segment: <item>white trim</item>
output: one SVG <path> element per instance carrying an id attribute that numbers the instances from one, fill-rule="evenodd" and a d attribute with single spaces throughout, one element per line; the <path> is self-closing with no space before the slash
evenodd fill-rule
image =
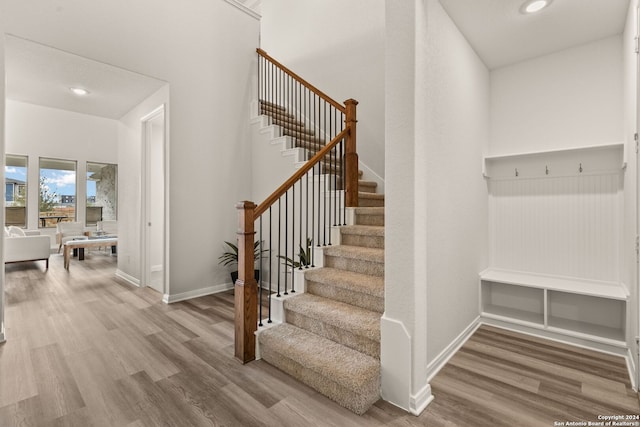
<path id="1" fill-rule="evenodd" d="M 412 339 L 410 334 L 403 323 L 397 319 L 389 318 L 384 313 L 380 320 L 381 336 L 381 353 L 380 357 L 381 369 L 381 398 L 406 411 L 410 411 L 415 398 L 411 395 L 412 367 Z M 416 400 L 415 408 L 420 407 Z"/>
<path id="2" fill-rule="evenodd" d="M 476 331 L 481 326 L 480 316 L 478 316 L 444 349 L 427 365 L 427 382 L 430 383 L 434 377 L 449 361 L 455 354 L 467 341 Z"/>
<path id="3" fill-rule="evenodd" d="M 547 330 L 529 327 L 525 325 L 520 325 L 501 320 L 488 318 L 481 316 L 480 321 L 480 325 L 486 325 L 534 337 L 540 338 L 559 343 L 602 353 L 621 357 L 625 357 L 629 349 L 614 346 L 598 342 L 571 336 Z"/>
<path id="4" fill-rule="evenodd" d="M 249 8 L 236 0 L 224 0 L 224 1 L 240 10 L 250 16 L 256 19 L 256 20 L 260 20 L 261 19 L 261 15 L 252 9 Z"/>
<path id="5" fill-rule="evenodd" d="M 139 287 L 140 287 L 140 280 L 126 273 L 119 269 L 117 269 L 115 273 L 115 276 L 121 279 L 134 286 Z"/>
<path id="6" fill-rule="evenodd" d="M 631 384 L 634 391 L 638 392 L 638 385 L 637 381 L 636 368 L 634 360 L 633 353 L 629 348 L 627 354 L 625 357 L 629 376 L 630 376 Z"/>
<path id="7" fill-rule="evenodd" d="M 420 415 L 426 408 L 434 399 L 434 396 L 431 391 L 431 386 L 427 383 L 417 394 L 411 395 L 409 403 L 409 412 L 416 416 Z"/>
<path id="8" fill-rule="evenodd" d="M 164 303 L 172 303 L 190 299 L 199 297 L 218 293 L 226 291 L 233 289 L 234 285 L 231 283 L 226 283 L 224 284 L 211 286 L 177 294 L 170 295 L 168 294 L 164 294 L 162 299 Z"/>
<path id="9" fill-rule="evenodd" d="M 167 295 L 170 291 L 169 275 L 170 257 L 169 244 L 170 230 L 169 205 L 170 201 L 169 186 L 170 177 L 169 172 L 170 156 L 169 141 L 169 115 L 167 103 L 163 103 L 141 117 L 140 121 L 142 129 L 141 160 L 142 177 L 141 182 L 141 212 L 140 223 L 141 227 L 140 234 L 141 276 L 140 280 L 141 286 L 150 282 L 150 276 L 153 269 L 148 258 L 150 245 L 150 237 L 147 225 L 149 214 L 151 209 L 149 196 L 147 192 L 150 181 L 149 149 L 150 139 L 148 122 L 162 116 L 163 132 L 162 150 L 163 188 L 164 195 L 163 214 L 163 263 L 167 268 L 163 271 L 162 284 L 162 291 Z"/>

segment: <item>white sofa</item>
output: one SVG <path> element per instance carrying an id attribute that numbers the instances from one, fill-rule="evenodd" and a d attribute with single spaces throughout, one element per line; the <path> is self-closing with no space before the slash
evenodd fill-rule
<path id="1" fill-rule="evenodd" d="M 47 270 L 49 266 L 49 258 L 51 250 L 51 240 L 49 236 L 45 235 L 39 235 L 39 231 L 29 231 L 24 236 L 13 234 L 8 236 L 5 232 L 4 245 L 5 243 L 4 252 L 5 263 L 11 263 L 29 261 L 34 261 L 45 260 Z"/>

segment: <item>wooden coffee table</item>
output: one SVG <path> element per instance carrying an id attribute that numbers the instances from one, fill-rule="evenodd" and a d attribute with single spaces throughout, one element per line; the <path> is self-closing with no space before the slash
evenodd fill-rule
<path id="1" fill-rule="evenodd" d="M 102 237 L 100 238 L 92 238 L 80 240 L 73 240 L 69 241 L 64 244 L 64 268 L 69 270 L 69 266 L 71 257 L 70 255 L 72 250 L 78 249 L 81 254 L 82 250 L 86 248 L 103 247 L 110 246 L 113 250 L 117 245 L 117 237 Z M 84 258 L 79 255 L 80 260 Z"/>

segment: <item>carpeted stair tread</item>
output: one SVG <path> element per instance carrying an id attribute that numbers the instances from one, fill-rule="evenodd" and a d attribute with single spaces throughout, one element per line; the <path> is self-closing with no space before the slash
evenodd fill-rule
<path id="1" fill-rule="evenodd" d="M 290 324 L 326 338 L 377 359 L 380 359 L 380 321 L 381 313 L 311 294 L 303 294 L 284 301 L 286 323 Z"/>
<path id="2" fill-rule="evenodd" d="M 341 233 L 346 234 L 362 235 L 366 235 L 380 237 L 384 237 L 384 227 L 380 226 L 358 225 L 352 225 L 346 226 L 341 227 Z"/>
<path id="3" fill-rule="evenodd" d="M 354 208 L 355 214 L 358 215 L 358 214 L 363 215 L 384 215 L 384 207 L 356 207 L 358 208 Z"/>
<path id="4" fill-rule="evenodd" d="M 373 181 L 361 180 L 359 180 L 359 189 L 364 192 L 375 193 L 377 187 L 377 183 Z"/>
<path id="5" fill-rule="evenodd" d="M 384 249 L 372 247 L 343 245 L 324 248 L 324 266 L 349 271 L 376 276 L 384 276 Z"/>
<path id="6" fill-rule="evenodd" d="M 373 225 L 351 225 L 349 226 L 344 226 L 340 228 L 341 238 L 341 245 L 348 245 L 361 247 L 378 248 L 384 248 L 384 227 Z"/>
<path id="7" fill-rule="evenodd" d="M 380 313 L 384 313 L 384 278 L 380 277 L 327 267 L 311 270 L 305 272 L 305 280 L 308 293 L 342 302 Z"/>
<path id="8" fill-rule="evenodd" d="M 384 206 L 384 194 L 372 193 L 367 192 L 359 191 L 358 196 L 359 205 L 365 207 L 379 207 Z"/>
<path id="9" fill-rule="evenodd" d="M 371 262 L 384 263 L 384 249 L 376 248 L 368 248 L 344 245 L 338 245 L 324 248 L 324 254 L 328 256 L 348 258 L 349 259 L 358 259 Z"/>
<path id="10" fill-rule="evenodd" d="M 258 335 L 263 359 L 345 407 L 361 415 L 379 399 L 380 375 L 380 364 L 378 360 L 332 341 L 289 324 L 282 324 L 263 331 Z"/>

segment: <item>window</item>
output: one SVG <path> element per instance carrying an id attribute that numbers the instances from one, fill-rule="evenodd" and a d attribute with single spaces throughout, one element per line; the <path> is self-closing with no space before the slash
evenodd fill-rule
<path id="1" fill-rule="evenodd" d="M 88 162 L 87 165 L 86 226 L 94 225 L 101 220 L 117 220 L 117 165 L 101 163 L 94 163 Z"/>
<path id="2" fill-rule="evenodd" d="M 76 161 L 41 158 L 40 163 L 39 192 L 39 215 L 40 227 L 55 227 L 58 222 L 69 221 L 75 221 L 76 217 Z"/>
<path id="3" fill-rule="evenodd" d="M 5 178 L 5 225 L 10 226 L 27 227 L 26 217 L 27 197 L 27 175 L 28 159 L 26 156 L 6 155 Z"/>

